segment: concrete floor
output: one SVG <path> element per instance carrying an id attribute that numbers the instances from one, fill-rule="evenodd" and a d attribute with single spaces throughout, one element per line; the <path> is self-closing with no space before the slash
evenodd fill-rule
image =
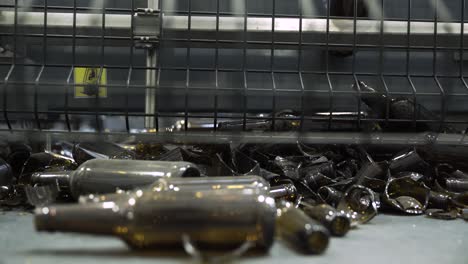
<path id="1" fill-rule="evenodd" d="M 431 264 L 468 263 L 468 222 L 461 220 L 446 221 L 430 219 L 420 216 L 407 216 L 379 215 L 369 223 L 352 231 L 344 238 L 333 238 L 328 249 L 324 255 L 318 256 L 304 256 L 293 251 L 280 242 L 276 243 L 268 255 L 264 256 L 253 255 L 240 259 L 239 263 L 312 263 L 316 264 L 327 263 L 377 263 L 381 264 L 394 263 L 420 263 Z M 65 234 L 38 233 L 34 231 L 32 215 L 18 212 L 0 212 L 0 264 L 19 263 L 58 263 L 62 264 L 71 263 L 113 263 L 176 263 L 191 262 L 191 260 L 181 252 L 157 252 L 149 254 L 139 254 L 129 251 L 124 244 L 117 239 Z"/>

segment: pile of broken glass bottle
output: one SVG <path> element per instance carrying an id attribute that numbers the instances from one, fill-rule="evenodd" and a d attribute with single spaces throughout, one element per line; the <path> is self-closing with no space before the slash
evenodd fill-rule
<path id="1" fill-rule="evenodd" d="M 166 162 L 188 162 L 196 165 L 202 177 L 240 177 L 252 175 L 260 176 L 270 184 L 270 195 L 280 203 L 287 201 L 326 226 L 326 221 L 311 208 L 326 204 L 334 208 L 335 212 L 348 217 L 351 227 L 368 222 L 379 212 L 389 212 L 410 215 L 425 214 L 429 217 L 447 220 L 460 218 L 468 220 L 468 167 L 466 162 L 468 155 L 468 147 L 456 146 L 427 145 L 410 147 L 374 145 L 309 145 L 300 143 L 288 144 L 196 145 L 163 145 L 155 143 L 116 144 L 108 142 L 88 142 L 73 144 L 61 142 L 51 151 L 32 154 L 31 148 L 25 144 L 13 143 L 5 146 L 0 162 L 0 204 L 2 209 L 11 208 L 31 209 L 35 206 L 42 206 L 53 203 L 68 203 L 77 201 L 68 191 L 61 188 L 59 182 L 37 180 L 33 175 L 38 172 L 57 172 L 74 170 L 81 164 L 92 159 L 156 160 Z M 343 235 L 347 232 L 334 231 L 331 226 L 327 226 L 333 235 Z"/>

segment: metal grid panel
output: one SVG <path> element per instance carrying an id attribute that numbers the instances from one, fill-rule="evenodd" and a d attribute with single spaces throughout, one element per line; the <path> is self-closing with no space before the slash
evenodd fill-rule
<path id="1" fill-rule="evenodd" d="M 384 132 L 395 123 L 401 131 L 421 131 L 421 125 L 435 132 L 446 131 L 447 126 L 454 127 L 450 132 L 464 133 L 467 123 L 468 86 L 465 79 L 465 1 L 369 0 L 356 1 L 318 0 L 279 1 L 275 0 L 251 1 L 222 0 L 202 1 L 193 0 L 167 1 L 55 1 L 51 0 L 31 1 L 11 0 L 0 6 L 0 45 L 3 51 L 0 60 L 0 73 L 3 78 L 0 129 L 4 131 L 51 131 L 88 133 L 133 133 L 199 130 L 213 132 L 228 122 L 235 131 L 246 131 L 253 122 L 265 122 L 272 131 L 279 130 L 277 124 L 286 120 L 296 124 L 299 131 L 375 131 L 376 124 Z M 107 88 L 107 98 L 101 98 L 98 92 L 86 99 L 75 99 L 76 78 L 76 68 L 95 69 L 99 81 L 104 74 L 108 82 L 94 85 L 95 93 L 102 87 Z M 391 99 L 405 97 L 432 112 L 430 118 L 413 111 L 412 118 L 392 118 L 390 110 Z M 362 90 L 360 80 L 380 91 L 372 96 L 386 95 L 386 109 L 382 115 L 375 115 L 361 99 L 370 94 Z M 143 20 L 147 6 L 161 11 L 155 15 L 159 23 L 149 24 Z M 277 114 L 291 108 L 294 114 L 283 116 Z M 141 41 L 142 36 L 149 36 L 151 41 Z"/>

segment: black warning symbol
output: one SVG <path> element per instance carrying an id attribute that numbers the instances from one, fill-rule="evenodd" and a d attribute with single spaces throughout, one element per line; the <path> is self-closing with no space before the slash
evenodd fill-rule
<path id="1" fill-rule="evenodd" d="M 89 96 L 96 96 L 99 90 L 99 83 L 98 76 L 99 74 L 98 69 L 94 68 L 87 68 L 85 71 L 84 78 L 82 83 L 85 84 L 83 93 Z"/>
<path id="2" fill-rule="evenodd" d="M 74 72 L 75 88 L 75 98 L 92 98 L 97 96 L 97 95 L 101 98 L 107 98 L 107 69 L 103 68 L 87 68 L 77 67 Z"/>

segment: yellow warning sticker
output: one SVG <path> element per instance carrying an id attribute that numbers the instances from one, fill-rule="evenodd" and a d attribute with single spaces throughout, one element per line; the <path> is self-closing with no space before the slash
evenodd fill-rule
<path id="1" fill-rule="evenodd" d="M 103 68 L 87 68 L 77 67 L 74 71 L 75 89 L 74 98 L 95 98 L 98 93 L 99 98 L 107 98 L 107 69 Z"/>

